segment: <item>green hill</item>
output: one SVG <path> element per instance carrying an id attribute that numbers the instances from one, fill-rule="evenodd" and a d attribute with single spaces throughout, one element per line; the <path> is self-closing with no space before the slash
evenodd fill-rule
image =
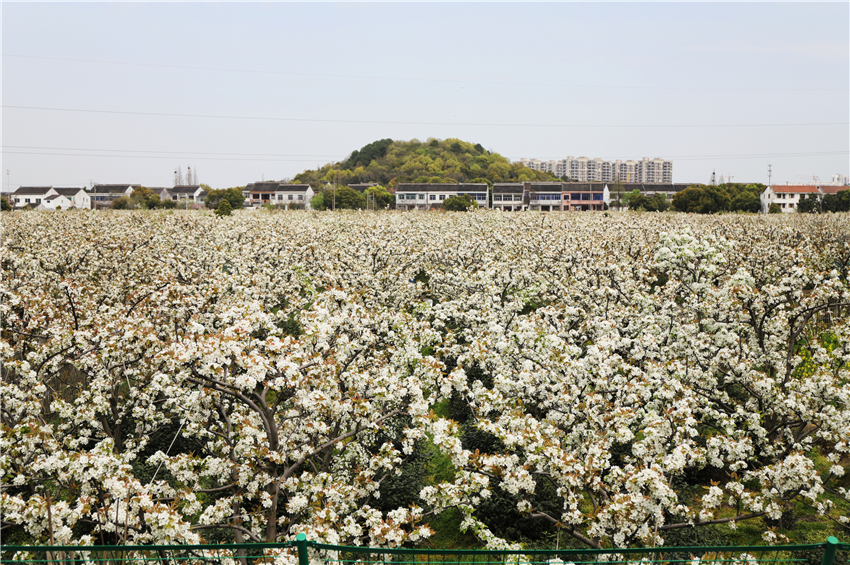
<path id="1" fill-rule="evenodd" d="M 292 182 L 307 183 L 316 188 L 326 183 L 344 185 L 375 182 L 385 186 L 394 186 L 400 182 L 434 183 L 443 182 L 512 182 L 558 180 L 549 173 L 535 171 L 519 164 L 514 164 L 500 154 L 489 152 L 480 145 L 451 138 L 444 140 L 432 139 L 422 142 L 418 140 L 400 141 L 385 139 L 373 142 L 354 152 L 344 161 L 325 165 L 317 170 L 308 170 L 295 176 Z"/>

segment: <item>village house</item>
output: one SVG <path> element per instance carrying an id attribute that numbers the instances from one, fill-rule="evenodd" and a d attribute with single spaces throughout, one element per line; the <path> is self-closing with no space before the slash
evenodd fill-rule
<path id="1" fill-rule="evenodd" d="M 607 208 L 610 204 L 610 191 L 607 183 L 563 183 L 562 187 L 563 193 L 563 210 L 571 212 L 582 211 L 601 211 Z"/>
<path id="2" fill-rule="evenodd" d="M 310 209 L 310 201 L 315 194 L 309 184 L 288 184 L 275 181 L 257 182 L 246 185 L 242 192 L 246 199 L 245 204 L 246 206 L 279 205 L 287 208 L 299 208 Z"/>
<path id="3" fill-rule="evenodd" d="M 200 185 L 178 185 L 168 190 L 171 196 L 171 200 L 179 202 L 190 202 L 194 204 L 203 204 L 203 199 L 205 192 Z"/>
<path id="4" fill-rule="evenodd" d="M 525 185 L 522 183 L 494 183 L 492 190 L 492 208 L 505 211 L 520 211 L 526 209 L 525 194 Z"/>
<path id="5" fill-rule="evenodd" d="M 760 198 L 762 213 L 768 213 L 771 204 L 777 203 L 783 213 L 796 212 L 797 207 L 803 196 L 814 195 L 822 196 L 824 193 L 815 185 L 776 185 L 768 186 L 761 194 Z"/>
<path id="6" fill-rule="evenodd" d="M 401 210 L 425 210 L 441 208 L 444 201 L 451 197 L 466 194 L 470 195 L 480 207 L 488 208 L 488 185 L 484 183 L 399 183 L 396 190 L 396 209 Z"/>
<path id="7" fill-rule="evenodd" d="M 103 209 L 112 207 L 113 201 L 123 196 L 130 197 L 135 189 L 142 186 L 139 184 L 95 184 L 92 188 L 90 195 L 93 209 Z"/>
<path id="8" fill-rule="evenodd" d="M 160 201 L 172 200 L 176 200 L 171 192 L 172 188 L 166 187 L 147 187 L 156 195 L 160 197 Z"/>
<path id="9" fill-rule="evenodd" d="M 26 207 L 37 208 L 41 205 L 45 198 L 51 196 L 55 196 L 59 194 L 52 186 L 35 186 L 25 187 L 21 186 L 11 194 L 11 200 L 10 204 L 15 208 L 22 208 Z"/>
<path id="10" fill-rule="evenodd" d="M 563 197 L 564 195 L 562 182 L 526 182 L 525 186 L 528 202 L 528 209 L 542 211 L 546 212 L 563 210 Z"/>
<path id="11" fill-rule="evenodd" d="M 71 202 L 71 207 L 78 209 L 91 209 L 91 197 L 86 191 L 84 187 L 52 187 L 58 194 L 63 196 Z"/>

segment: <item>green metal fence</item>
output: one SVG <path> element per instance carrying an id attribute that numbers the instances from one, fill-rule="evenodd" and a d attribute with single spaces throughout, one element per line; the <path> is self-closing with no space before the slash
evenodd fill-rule
<path id="1" fill-rule="evenodd" d="M 820 544 L 769 546 L 731 546 L 611 549 L 595 550 L 577 549 L 555 550 L 436 550 L 339 546 L 307 541 L 303 534 L 299 534 L 295 542 L 273 544 L 130 546 L 0 546 L 0 565 L 16 563 L 39 565 L 203 565 L 211 564 L 230 565 L 327 565 L 587 565 L 591 564 L 622 565 L 632 564 L 641 565 L 849 565 L 850 544 L 839 542 L 834 536 Z"/>

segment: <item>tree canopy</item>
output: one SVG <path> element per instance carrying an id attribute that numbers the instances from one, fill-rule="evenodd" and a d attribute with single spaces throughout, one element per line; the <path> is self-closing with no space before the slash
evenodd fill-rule
<path id="1" fill-rule="evenodd" d="M 765 189 L 765 185 L 758 183 L 745 184 L 735 183 L 726 183 L 718 185 L 693 185 L 674 195 L 672 202 L 673 208 L 679 211 L 686 212 L 704 214 L 733 211 L 756 212 L 760 211 L 760 194 Z"/>
<path id="2" fill-rule="evenodd" d="M 461 195 L 451 196 L 444 201 L 442 205 L 442 209 L 450 211 L 467 211 L 471 208 L 477 208 L 478 206 L 477 202 L 468 194 L 463 194 Z"/>
<path id="3" fill-rule="evenodd" d="M 225 200 L 229 203 L 231 209 L 241 209 L 244 204 L 244 196 L 242 193 L 242 187 L 233 187 L 225 189 L 219 189 L 209 190 L 204 201 L 206 207 L 210 209 L 217 209 L 220 204 Z"/>
<path id="4" fill-rule="evenodd" d="M 309 183 L 316 191 L 325 184 L 344 185 L 373 182 L 389 188 L 395 187 L 399 182 L 442 183 L 485 182 L 491 185 L 496 182 L 552 181 L 559 179 L 548 172 L 535 171 L 518 163 L 513 163 L 499 154 L 488 151 L 480 144 L 450 138 L 445 140 L 431 139 L 424 142 L 418 140 L 402 141 L 384 139 L 368 144 L 339 163 L 327 164 L 315 170 L 308 170 L 295 176 L 294 182 Z"/>

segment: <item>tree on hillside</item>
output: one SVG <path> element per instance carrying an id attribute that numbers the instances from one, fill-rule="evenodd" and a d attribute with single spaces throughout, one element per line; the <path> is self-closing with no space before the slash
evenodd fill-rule
<path id="1" fill-rule="evenodd" d="M 374 160 L 383 157 L 393 142 L 393 139 L 386 138 L 366 145 L 358 151 L 356 150 L 353 152 L 346 162 L 347 167 L 351 168 L 360 165 L 368 166 Z"/>
<path id="2" fill-rule="evenodd" d="M 6 198 L 7 197 L 0 197 L 0 211 L 11 211 L 12 207 L 11 206 Z"/>
<path id="3" fill-rule="evenodd" d="M 354 183 L 374 182 L 384 186 L 391 187 L 400 182 L 469 182 L 473 179 L 482 178 L 489 182 L 517 182 L 521 180 L 544 181 L 553 181 L 557 178 L 549 173 L 532 170 L 518 163 L 512 163 L 501 155 L 487 151 L 480 145 L 453 138 L 443 140 L 431 139 L 426 142 L 416 140 L 404 141 L 380 140 L 367 145 L 351 154 L 349 158 L 337 163 L 325 165 L 315 170 L 308 170 L 295 176 L 295 181 L 309 184 L 318 192 L 325 184 L 346 185 Z"/>

